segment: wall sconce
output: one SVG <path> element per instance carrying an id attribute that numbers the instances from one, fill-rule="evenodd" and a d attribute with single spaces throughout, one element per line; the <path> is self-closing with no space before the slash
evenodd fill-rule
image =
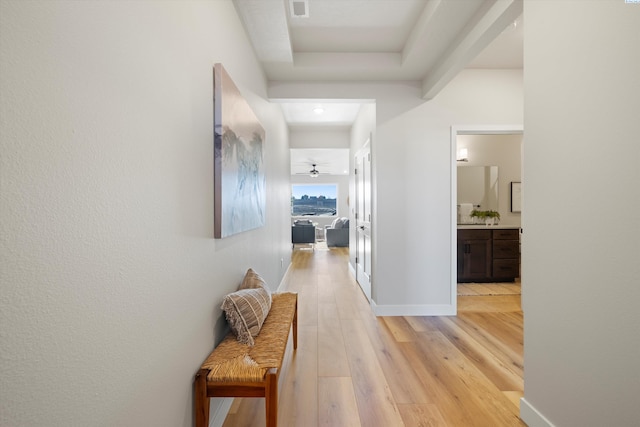
<path id="1" fill-rule="evenodd" d="M 457 151 L 457 161 L 460 162 L 468 162 L 468 152 L 467 148 L 462 148 Z"/>

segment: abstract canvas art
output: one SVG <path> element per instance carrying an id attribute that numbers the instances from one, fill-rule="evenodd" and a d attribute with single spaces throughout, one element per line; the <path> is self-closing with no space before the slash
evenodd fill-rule
<path id="1" fill-rule="evenodd" d="M 265 179 L 263 155 L 265 132 L 251 108 L 221 64 L 214 64 L 214 71 L 214 238 L 224 238 L 245 231 L 265 226 Z"/>

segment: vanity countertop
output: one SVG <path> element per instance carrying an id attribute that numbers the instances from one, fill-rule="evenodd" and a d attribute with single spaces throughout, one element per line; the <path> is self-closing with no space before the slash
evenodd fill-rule
<path id="1" fill-rule="evenodd" d="M 520 229 L 520 226 L 514 225 L 501 225 L 503 224 L 489 226 L 482 224 L 457 224 L 457 228 L 460 229 Z"/>

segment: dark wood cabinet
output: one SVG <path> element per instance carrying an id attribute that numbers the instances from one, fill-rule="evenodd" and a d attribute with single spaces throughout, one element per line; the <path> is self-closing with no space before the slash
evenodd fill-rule
<path id="1" fill-rule="evenodd" d="M 519 229 L 458 229 L 457 236 L 457 268 L 458 282 L 485 282 L 512 281 L 519 276 Z"/>
<path id="2" fill-rule="evenodd" d="M 492 281 L 512 281 L 519 276 L 520 264 L 519 260 L 520 256 L 519 229 L 496 229 L 492 231 L 493 258 L 492 263 Z"/>
<path id="3" fill-rule="evenodd" d="M 481 280 L 491 276 L 491 266 L 492 255 L 491 234 L 491 230 L 458 230 L 458 240 L 457 244 L 458 256 L 458 280 L 463 279 L 469 281 Z"/>

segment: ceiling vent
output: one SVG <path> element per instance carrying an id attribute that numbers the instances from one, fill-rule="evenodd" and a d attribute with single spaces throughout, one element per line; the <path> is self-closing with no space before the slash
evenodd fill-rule
<path id="1" fill-rule="evenodd" d="M 309 16 L 308 4 L 308 0 L 290 0 L 290 9 L 292 18 L 308 18 Z"/>

